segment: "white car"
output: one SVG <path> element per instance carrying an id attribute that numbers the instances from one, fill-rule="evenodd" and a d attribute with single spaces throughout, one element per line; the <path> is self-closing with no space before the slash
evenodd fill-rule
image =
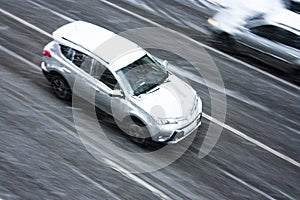
<path id="1" fill-rule="evenodd" d="M 49 43 L 45 46 L 43 60 L 41 67 L 44 75 L 50 81 L 52 89 L 57 97 L 61 99 L 68 100 L 72 99 L 72 91 L 75 80 L 79 80 L 96 91 L 95 100 L 95 105 L 106 113 L 111 114 L 126 133 L 131 136 L 132 140 L 137 143 L 143 144 L 149 139 L 159 142 L 166 143 L 177 143 L 192 133 L 201 125 L 202 107 L 202 101 L 193 88 L 170 72 L 168 71 L 166 62 L 162 64 L 146 51 L 138 46 L 138 45 L 103 28 L 83 21 L 78 21 L 64 25 L 57 29 L 53 34 L 54 40 Z"/>

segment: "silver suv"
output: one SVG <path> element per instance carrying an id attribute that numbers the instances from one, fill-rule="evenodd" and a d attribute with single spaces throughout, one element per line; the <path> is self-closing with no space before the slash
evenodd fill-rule
<path id="1" fill-rule="evenodd" d="M 89 23 L 81 21 L 77 21 L 65 25 L 57 29 L 53 34 L 53 40 L 44 47 L 43 54 L 44 54 L 41 66 L 44 76 L 50 81 L 53 92 L 59 98 L 65 100 L 71 100 L 76 81 L 83 82 L 95 91 L 95 105 L 106 113 L 112 115 L 120 128 L 130 135 L 133 141 L 137 143 L 143 144 L 150 139 L 157 142 L 168 143 L 177 143 L 192 133 L 201 125 L 202 107 L 202 101 L 195 91 L 186 83 L 167 70 L 167 62 L 160 63 L 151 55 L 136 44 L 105 29 Z"/>

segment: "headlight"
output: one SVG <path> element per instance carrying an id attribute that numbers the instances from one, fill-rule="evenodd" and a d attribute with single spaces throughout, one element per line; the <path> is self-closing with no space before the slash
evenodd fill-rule
<path id="1" fill-rule="evenodd" d="M 214 26 L 218 26 L 218 22 L 212 18 L 210 18 L 206 21 L 209 21 L 207 22 Z"/>

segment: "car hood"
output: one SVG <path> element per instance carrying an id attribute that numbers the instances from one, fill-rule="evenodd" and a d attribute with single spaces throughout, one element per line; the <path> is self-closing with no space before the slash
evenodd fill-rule
<path id="1" fill-rule="evenodd" d="M 195 103 L 196 98 L 197 96 L 195 90 L 193 89 L 187 84 L 178 78 L 174 75 L 170 75 L 167 81 L 166 81 L 157 87 L 153 89 L 146 94 L 142 94 L 137 98 L 135 98 L 135 103 L 141 108 L 148 113 L 150 113 L 152 117 L 162 119 L 168 118 L 177 119 L 185 118 L 190 115 Z"/>

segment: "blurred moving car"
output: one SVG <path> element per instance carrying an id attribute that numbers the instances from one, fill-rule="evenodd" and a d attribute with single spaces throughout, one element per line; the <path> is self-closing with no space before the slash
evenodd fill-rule
<path id="1" fill-rule="evenodd" d="M 101 27 L 82 21 L 77 21 L 63 26 L 57 29 L 53 34 L 54 40 L 47 44 L 44 48 L 44 54 L 41 66 L 44 75 L 50 82 L 53 91 L 58 98 L 66 100 L 71 100 L 74 89 L 83 88 L 80 94 L 75 93 L 85 99 L 85 91 L 91 91 L 87 96 L 95 92 L 95 105 L 102 110 L 113 116 L 120 128 L 130 135 L 133 141 L 140 144 L 145 144 L 148 139 L 159 142 L 166 143 L 176 143 L 182 140 L 192 133 L 201 125 L 202 107 L 202 102 L 200 98 L 192 87 L 177 77 L 168 70 L 166 60 L 161 64 L 150 54 L 136 44 Z M 77 83 L 76 88 L 73 86 Z"/>
<path id="2" fill-rule="evenodd" d="M 286 9 L 279 9 L 275 12 L 267 13 L 254 13 L 241 10 L 237 11 L 230 9 L 225 9 L 213 17 L 208 19 L 208 22 L 212 31 L 212 40 L 220 43 L 224 45 L 223 48 L 230 50 L 237 51 L 242 54 L 248 55 L 257 59 L 280 70 L 291 74 L 295 81 L 299 82 L 300 60 L 300 15 Z"/>
<path id="3" fill-rule="evenodd" d="M 287 0 L 250 0 L 252 1 L 246 0 L 199 0 L 200 3 L 208 9 L 212 10 L 213 11 L 219 11 L 225 8 L 245 9 L 262 12 L 266 12 L 273 9 L 284 8 L 290 5 L 289 2 L 287 5 Z M 296 1 L 298 0 L 293 0 Z"/>
<path id="4" fill-rule="evenodd" d="M 275 9 L 285 8 L 297 13 L 300 13 L 300 0 L 250 0 L 252 1 L 246 0 L 199 0 L 202 6 L 214 12 L 218 12 L 223 9 L 226 8 L 244 9 L 262 12 L 268 12 Z"/>

